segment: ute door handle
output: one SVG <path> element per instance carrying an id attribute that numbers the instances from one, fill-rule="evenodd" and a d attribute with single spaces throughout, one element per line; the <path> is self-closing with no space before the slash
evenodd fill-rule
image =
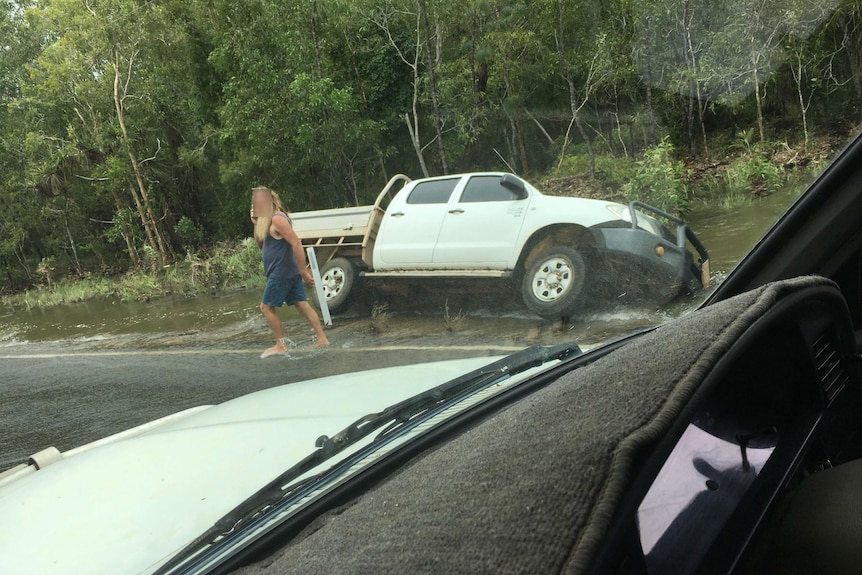
<path id="1" fill-rule="evenodd" d="M 453 214 L 463 214 L 465 210 L 458 208 L 457 209 L 449 210 L 448 213 Z"/>
<path id="2" fill-rule="evenodd" d="M 391 214 L 391 217 L 401 217 L 405 215 L 405 213 L 403 212 L 395 212 Z"/>

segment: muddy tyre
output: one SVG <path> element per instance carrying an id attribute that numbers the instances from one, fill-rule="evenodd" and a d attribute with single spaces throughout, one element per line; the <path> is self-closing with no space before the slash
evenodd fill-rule
<path id="1" fill-rule="evenodd" d="M 320 272 L 322 290 L 328 306 L 331 313 L 336 314 L 346 311 L 354 302 L 360 290 L 359 268 L 347 258 L 337 257 L 329 261 L 321 267 Z M 312 299 L 316 306 L 320 308 L 316 287 L 312 291 Z"/>
<path id="2" fill-rule="evenodd" d="M 568 317 L 580 307 L 586 281 L 587 267 L 584 257 L 574 248 L 567 246 L 555 246 L 541 251 L 527 263 L 521 282 L 521 297 L 526 307 L 532 312 L 542 317 L 555 320 L 564 317 Z"/>

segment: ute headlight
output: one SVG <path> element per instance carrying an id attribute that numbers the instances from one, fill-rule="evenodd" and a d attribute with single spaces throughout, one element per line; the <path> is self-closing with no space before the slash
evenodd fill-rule
<path id="1" fill-rule="evenodd" d="M 629 209 L 626 206 L 611 204 L 606 205 L 607 210 L 611 212 L 617 218 L 630 223 L 631 221 L 631 217 Z"/>

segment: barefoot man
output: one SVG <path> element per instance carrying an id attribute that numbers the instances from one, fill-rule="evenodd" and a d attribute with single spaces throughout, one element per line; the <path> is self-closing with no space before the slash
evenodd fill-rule
<path id="1" fill-rule="evenodd" d="M 314 287 L 314 280 L 308 271 L 304 250 L 276 193 L 267 187 L 257 187 L 252 190 L 252 202 L 251 219 L 254 225 L 254 237 L 262 252 L 264 270 L 267 281 L 260 308 L 272 331 L 276 344 L 262 353 L 263 358 L 288 352 L 287 343 L 283 335 L 282 324 L 276 309 L 284 304 L 293 305 L 304 315 L 316 333 L 317 339 L 314 347 L 327 346 L 329 342 L 316 312 L 308 303 L 303 282 Z"/>

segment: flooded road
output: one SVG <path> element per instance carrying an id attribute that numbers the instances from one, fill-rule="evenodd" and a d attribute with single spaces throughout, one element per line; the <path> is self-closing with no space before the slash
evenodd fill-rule
<path id="1" fill-rule="evenodd" d="M 568 325 L 545 321 L 528 313 L 510 293 L 494 292 L 483 295 L 461 295 L 434 291 L 417 298 L 369 295 L 346 315 L 338 316 L 328 333 L 333 345 L 324 351 L 310 351 L 312 331 L 292 308 L 281 309 L 286 335 L 299 345 L 291 356 L 260 360 L 259 353 L 270 345 L 268 328 L 258 309 L 260 290 L 225 295 L 164 299 L 143 304 L 102 300 L 41 310 L 1 310 L 0 320 L 0 470 L 23 460 L 28 455 L 52 444 L 64 450 L 195 405 L 218 403 L 256 390 L 301 380 L 373 368 L 465 357 L 503 355 L 530 345 L 572 342 L 588 347 L 641 328 L 662 323 L 696 306 L 703 297 L 679 299 L 662 310 L 651 307 L 613 307 L 582 317 Z M 729 209 L 694 208 L 687 219 L 711 253 L 713 279 L 719 282 L 796 196 L 788 192 Z"/>
<path id="2" fill-rule="evenodd" d="M 686 220 L 710 252 L 711 265 L 712 269 L 726 275 L 753 246 L 757 241 L 786 210 L 799 195 L 799 188 L 792 187 L 762 199 L 754 199 L 729 208 L 718 208 L 711 206 L 696 206 L 687 215 Z"/>

